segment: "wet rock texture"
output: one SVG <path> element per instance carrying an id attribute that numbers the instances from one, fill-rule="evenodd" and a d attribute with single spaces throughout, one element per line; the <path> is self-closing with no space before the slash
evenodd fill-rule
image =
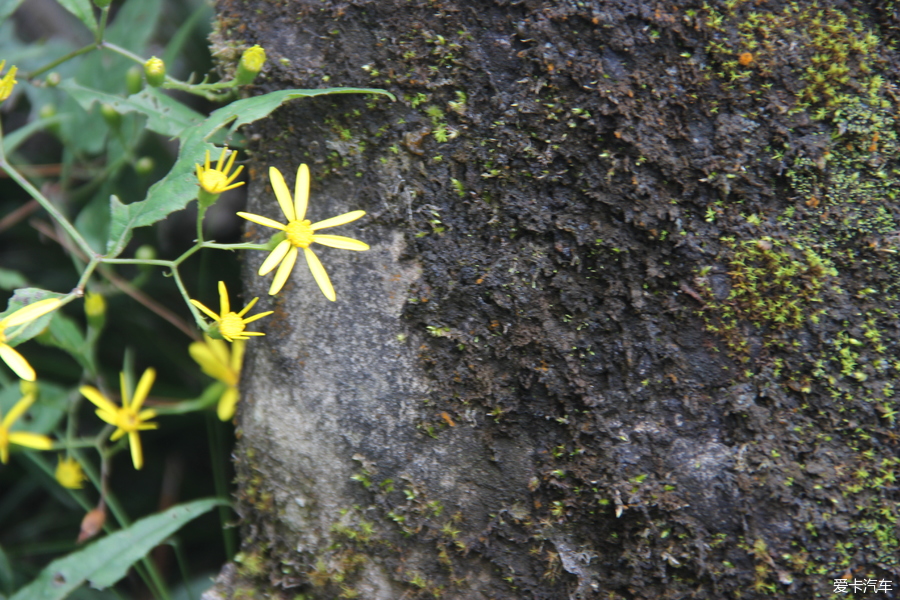
<path id="1" fill-rule="evenodd" d="M 337 303 L 325 301 L 302 263 L 281 295 L 264 301 L 277 311 L 248 350 L 239 415 L 238 494 L 245 548 L 216 591 L 221 597 L 586 599 L 828 597 L 837 578 L 892 582 L 891 598 L 900 589 L 896 415 L 898 270 L 897 19 L 892 3 L 429 0 L 221 2 L 214 44 L 223 61 L 258 42 L 270 57 L 256 91 L 337 86 L 381 87 L 398 96 L 396 102 L 373 96 L 335 96 L 295 102 L 249 132 L 253 159 L 250 212 L 281 218 L 264 174 L 272 164 L 291 177 L 302 161 L 313 174 L 310 215 L 313 221 L 362 207 L 366 218 L 327 233 L 355 236 L 373 245 L 367 254 L 316 247 L 337 288 Z M 246 259 L 248 296 L 265 296 L 269 281 L 255 276 L 262 253 Z M 250 227 L 249 238 L 267 239 L 262 227 Z"/>

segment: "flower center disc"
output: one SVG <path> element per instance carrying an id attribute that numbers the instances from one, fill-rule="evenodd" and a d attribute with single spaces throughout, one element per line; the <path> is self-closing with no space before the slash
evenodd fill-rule
<path id="1" fill-rule="evenodd" d="M 227 185 L 227 178 L 224 173 L 215 169 L 210 169 L 202 172 L 199 178 L 202 187 L 209 193 L 221 193 Z"/>
<path id="2" fill-rule="evenodd" d="M 225 315 L 223 315 L 219 324 L 219 331 L 225 339 L 232 339 L 239 336 L 244 331 L 245 327 L 243 319 L 233 312 L 230 312 Z"/>
<path id="3" fill-rule="evenodd" d="M 311 223 L 309 220 L 298 221 L 294 220 L 288 223 L 285 229 L 286 239 L 295 247 L 307 248 L 313 242 L 313 232 L 310 227 Z"/>

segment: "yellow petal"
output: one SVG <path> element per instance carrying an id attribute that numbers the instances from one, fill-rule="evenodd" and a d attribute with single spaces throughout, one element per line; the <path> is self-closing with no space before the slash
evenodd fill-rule
<path id="1" fill-rule="evenodd" d="M 277 294 L 283 287 L 292 271 L 298 255 L 298 248 L 290 246 L 276 273 L 269 290 L 270 295 Z"/>
<path id="2" fill-rule="evenodd" d="M 143 457 L 140 439 L 138 433 L 134 432 L 128 435 L 131 454 L 134 466 L 136 470 L 140 470 L 143 465 Z"/>
<path id="3" fill-rule="evenodd" d="M 312 224 L 310 228 L 315 231 L 315 230 L 327 228 L 345 224 L 356 220 L 367 214 L 363 209 L 346 213 Z"/>
<path id="4" fill-rule="evenodd" d="M 198 301 L 190 298 L 190 302 L 196 307 L 202 311 L 208 316 L 217 322 L 220 320 L 220 316 L 209 309 L 204 305 Z"/>
<path id="5" fill-rule="evenodd" d="M 327 246 L 346 250 L 363 251 L 368 250 L 369 246 L 365 243 L 352 238 L 342 236 L 326 235 L 317 234 L 312 236 L 314 242 Z"/>
<path id="6" fill-rule="evenodd" d="M 11 425 L 27 411 L 36 399 L 36 394 L 28 394 L 23 397 L 12 407 L 7 415 L 3 418 L 1 427 L 8 430 Z"/>
<path id="7" fill-rule="evenodd" d="M 284 258 L 292 247 L 289 241 L 283 239 L 272 251 L 262 264 L 258 272 L 260 276 L 266 275 L 274 269 L 278 264 L 282 262 Z"/>
<path id="8" fill-rule="evenodd" d="M 6 344 L 0 343 L 0 357 L 15 373 L 19 378 L 28 381 L 34 381 L 36 378 L 36 374 L 25 358 L 14 349 Z"/>
<path id="9" fill-rule="evenodd" d="M 223 362 L 213 349 L 202 342 L 194 342 L 189 347 L 189 353 L 194 360 L 199 364 L 203 372 L 215 379 L 228 383 L 229 375 L 229 370 L 227 362 Z"/>
<path id="10" fill-rule="evenodd" d="M 8 462 L 9 455 L 8 446 L 8 439 L 7 442 L 0 442 L 0 463 L 5 464 Z"/>
<path id="11" fill-rule="evenodd" d="M 222 421 L 227 421 L 233 417 L 239 397 L 239 392 L 237 388 L 233 387 L 229 387 L 220 398 L 218 403 L 217 410 L 218 418 Z"/>
<path id="12" fill-rule="evenodd" d="M 281 230 L 284 230 L 286 226 L 283 224 L 263 216 L 253 214 L 244 212 L 237 212 L 236 214 L 241 217 L 250 221 L 264 226 Z"/>
<path id="13" fill-rule="evenodd" d="M 274 311 L 265 311 L 252 316 L 247 318 L 243 319 L 245 325 L 264 317 L 274 313 Z"/>
<path id="14" fill-rule="evenodd" d="M 155 369 L 151 368 L 147 368 L 143 374 L 136 388 L 131 406 L 132 410 L 138 410 L 146 399 L 153 384 L 155 379 Z"/>
<path id="15" fill-rule="evenodd" d="M 117 428 L 113 433 L 110 438 L 110 440 L 114 442 L 122 438 L 126 433 L 127 432 L 123 429 L 121 428 Z"/>
<path id="16" fill-rule="evenodd" d="M 220 315 L 224 317 L 226 315 L 230 312 L 230 303 L 226 287 L 223 281 L 219 281 L 218 285 L 218 289 L 220 298 Z"/>
<path id="17" fill-rule="evenodd" d="M 254 297 L 238 314 L 238 317 L 244 318 L 243 317 L 255 304 L 258 300 L 258 297 Z"/>
<path id="18" fill-rule="evenodd" d="M 9 442 L 20 446 L 42 450 L 47 450 L 51 449 L 53 445 L 53 441 L 45 435 L 37 434 L 29 432 L 24 432 L 18 431 L 9 433 Z"/>
<path id="19" fill-rule="evenodd" d="M 291 221 L 296 219 L 294 206 L 291 200 L 290 193 L 283 177 L 279 170 L 274 167 L 270 167 L 269 170 L 270 181 L 277 200 L 286 218 Z"/>
<path id="20" fill-rule="evenodd" d="M 334 301 L 336 300 L 336 295 L 327 273 L 318 258 L 309 248 L 304 249 L 308 265 L 320 289 L 327 299 Z"/>
<path id="21" fill-rule="evenodd" d="M 232 344 L 230 362 L 230 366 L 231 368 L 238 378 L 242 367 L 242 363 L 246 345 L 246 341 L 237 341 Z M 236 385 L 237 381 L 233 383 Z"/>
<path id="22" fill-rule="evenodd" d="M 82 386 L 78 389 L 80 393 L 91 402 L 103 411 L 112 414 L 117 414 L 119 409 L 116 405 L 106 398 L 102 394 L 99 390 L 91 386 Z"/>
<path id="23" fill-rule="evenodd" d="M 308 202 L 310 182 L 309 170 L 306 164 L 301 164 L 298 169 L 295 184 L 295 208 L 296 220 L 303 220 L 306 213 Z"/>
<path id="24" fill-rule="evenodd" d="M 7 327 L 22 324 L 36 319 L 56 309 L 61 305 L 61 301 L 56 298 L 48 298 L 28 305 L 17 310 L 6 317 L 1 322 Z"/>

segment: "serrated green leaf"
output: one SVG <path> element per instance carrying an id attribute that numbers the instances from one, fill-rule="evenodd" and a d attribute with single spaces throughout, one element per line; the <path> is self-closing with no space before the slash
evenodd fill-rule
<path id="1" fill-rule="evenodd" d="M 177 137 L 187 128 L 203 122 L 204 116 L 154 88 L 146 88 L 140 92 L 126 98 L 85 87 L 70 79 L 60 83 L 58 87 L 64 90 L 85 109 L 89 111 L 95 102 L 109 105 L 121 114 L 134 112 L 145 115 L 148 119 L 145 127 L 152 131 L 170 137 Z"/>
<path id="2" fill-rule="evenodd" d="M 8 304 L 7 310 L 0 314 L 0 319 L 23 307 L 47 298 L 60 298 L 65 295 L 37 288 L 16 289 Z M 15 346 L 36 336 L 48 325 L 53 313 L 49 313 L 25 324 L 7 329 L 4 333 L 7 339 L 7 345 Z"/>
<path id="3" fill-rule="evenodd" d="M 128 528 L 109 535 L 72 554 L 52 562 L 29 584 L 18 591 L 10 600 L 61 600 L 74 590 L 86 582 L 97 588 L 104 588 L 113 585 L 127 574 L 129 568 L 186 523 L 219 505 L 228 505 L 226 501 L 218 499 L 206 499 L 175 506 L 164 512 L 139 520 Z"/>
<path id="4" fill-rule="evenodd" d="M 206 120 L 184 130 L 179 136 L 182 142 L 176 162 L 172 169 L 166 176 L 151 187 L 145 200 L 125 205 L 115 198 L 110 199 L 111 210 L 110 237 L 107 244 L 107 256 L 117 256 L 124 248 L 130 239 L 132 229 L 153 224 L 175 211 L 184 209 L 188 203 L 196 197 L 198 186 L 195 175 L 195 163 L 203 162 L 206 150 L 216 155 L 216 148 L 210 140 L 215 133 L 229 124 L 232 133 L 239 127 L 267 116 L 286 101 L 298 98 L 332 94 L 361 93 L 384 94 L 394 99 L 393 95 L 383 90 L 363 88 L 328 88 L 317 90 L 284 90 L 234 102 L 213 112 Z"/>
<path id="5" fill-rule="evenodd" d="M 59 4 L 71 13 L 77 18 L 94 34 L 98 34 L 98 25 L 94 15 L 92 4 L 90 0 L 57 0 Z"/>

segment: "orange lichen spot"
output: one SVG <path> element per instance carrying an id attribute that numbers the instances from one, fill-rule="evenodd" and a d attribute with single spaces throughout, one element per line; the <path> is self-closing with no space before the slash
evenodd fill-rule
<path id="1" fill-rule="evenodd" d="M 811 208 L 815 208 L 819 206 L 820 200 L 815 196 L 811 196 L 805 203 L 807 206 Z"/>
<path id="2" fill-rule="evenodd" d="M 478 278 L 475 283 L 480 285 L 481 284 L 483 283 L 483 278 Z"/>
<path id="3" fill-rule="evenodd" d="M 878 132 L 874 132 L 871 142 L 871 143 L 868 149 L 869 152 L 873 152 L 877 151 L 877 142 L 879 141 L 880 137 Z"/>
<path id="4" fill-rule="evenodd" d="M 447 412 L 441 412 L 441 418 L 451 427 L 455 427 L 456 425 L 455 423 L 451 417 Z"/>
<path id="5" fill-rule="evenodd" d="M 620 131 L 616 131 L 615 130 L 614 135 L 617 139 L 622 137 L 622 133 Z"/>
<path id="6" fill-rule="evenodd" d="M 752 63 L 754 59 L 753 55 L 749 52 L 744 52 L 739 55 L 738 60 L 739 64 L 743 66 L 747 66 Z"/>

